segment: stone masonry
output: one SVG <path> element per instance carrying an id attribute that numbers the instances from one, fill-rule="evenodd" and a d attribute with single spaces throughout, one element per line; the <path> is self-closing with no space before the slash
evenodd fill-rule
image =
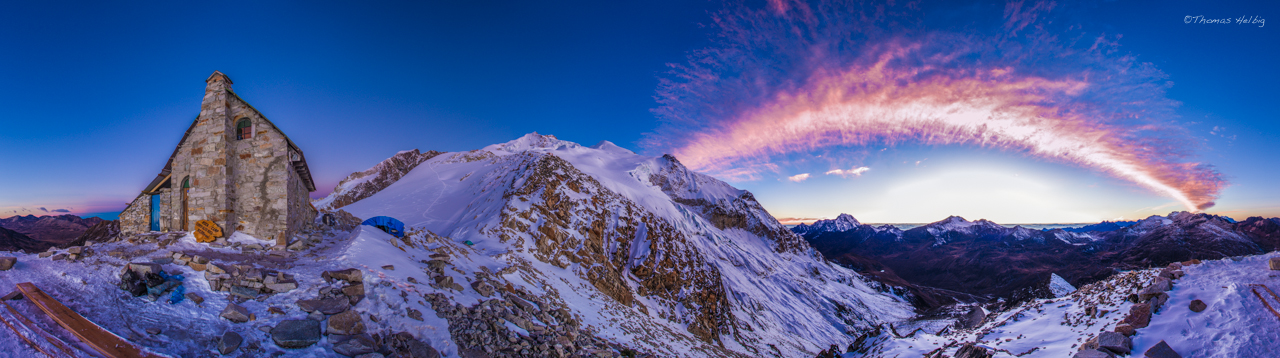
<path id="1" fill-rule="evenodd" d="M 122 235 L 152 231 L 152 215 L 158 216 L 160 231 L 191 231 L 198 220 L 210 220 L 222 227 L 224 233 L 241 232 L 263 239 L 289 237 L 312 224 L 318 212 L 309 202 L 309 193 L 315 189 L 303 152 L 263 115 L 236 94 L 231 88 L 232 80 L 217 70 L 206 80 L 207 85 L 199 115 L 184 135 L 162 171 L 125 210 L 120 217 Z M 159 201 L 160 212 L 152 213 L 153 201 Z"/>

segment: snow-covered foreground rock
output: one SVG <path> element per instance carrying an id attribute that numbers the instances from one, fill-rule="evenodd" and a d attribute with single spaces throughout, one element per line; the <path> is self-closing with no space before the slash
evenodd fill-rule
<path id="1" fill-rule="evenodd" d="M 397 271 L 385 273 L 400 282 L 418 274 L 418 280 L 442 280 L 421 276 L 422 260 L 432 253 L 445 253 L 452 257 L 445 279 L 464 286 L 460 292 L 417 286 L 416 293 L 441 294 L 449 304 L 472 307 L 486 298 L 464 284 L 481 281 L 517 292 L 567 312 L 591 334 L 636 350 L 668 357 L 780 355 L 790 357 L 812 356 L 832 344 L 848 345 L 857 332 L 912 316 L 911 309 L 901 298 L 877 292 L 857 274 L 827 262 L 760 207 L 751 194 L 704 175 L 688 171 L 673 157 L 642 157 L 605 141 L 591 148 L 532 133 L 514 141 L 468 152 L 444 153 L 423 162 L 393 184 L 367 198 L 341 208 L 361 218 L 386 215 L 404 221 L 409 234 L 402 244 L 403 253 L 373 254 L 366 260 L 400 255 Z M 522 331 L 508 326 L 493 327 L 498 337 Z M 414 308 L 433 313 L 431 306 Z"/>
<path id="2" fill-rule="evenodd" d="M 1267 260 L 1280 255 L 1274 252 L 1263 255 L 1207 261 L 1182 267 L 1185 276 L 1174 280 L 1166 302 L 1152 315 L 1148 326 L 1136 329 L 1131 348 L 1136 357 L 1163 341 L 1184 357 L 1280 357 L 1280 319 L 1273 315 L 1252 291 L 1254 285 L 1265 285 L 1280 290 L 1280 271 L 1269 271 Z M 887 333 L 868 339 L 863 351 L 846 353 L 843 357 L 914 357 L 940 353 L 952 356 L 967 342 L 994 352 L 994 357 L 1072 357 L 1089 341 L 1104 332 L 1115 331 L 1136 303 L 1128 299 L 1155 280 L 1160 268 L 1119 273 L 1109 279 L 1085 286 L 1064 297 L 1031 301 L 1010 310 L 987 315 L 978 328 L 965 329 L 952 326 L 941 332 L 925 330 L 904 338 Z M 1206 303 L 1206 308 L 1200 312 L 1191 311 L 1191 302 L 1198 299 Z M 1264 289 L 1257 289 L 1274 308 L 1280 306 Z"/>

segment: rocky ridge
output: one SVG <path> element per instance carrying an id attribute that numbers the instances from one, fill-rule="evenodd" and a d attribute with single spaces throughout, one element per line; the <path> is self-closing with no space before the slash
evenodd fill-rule
<path id="1" fill-rule="evenodd" d="M 335 192 L 341 191 L 341 195 L 331 195 L 313 204 L 320 210 L 335 210 L 368 197 L 392 184 L 423 162 L 442 153 L 433 150 L 423 153 L 416 149 L 406 151 L 402 151 L 367 170 L 350 174 L 339 182 Z"/>

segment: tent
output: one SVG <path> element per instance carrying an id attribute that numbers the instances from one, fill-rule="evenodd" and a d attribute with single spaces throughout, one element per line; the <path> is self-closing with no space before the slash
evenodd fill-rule
<path id="1" fill-rule="evenodd" d="M 384 216 L 378 216 L 367 219 L 362 224 L 376 227 L 398 238 L 403 237 L 404 227 L 403 223 L 396 219 Z"/>

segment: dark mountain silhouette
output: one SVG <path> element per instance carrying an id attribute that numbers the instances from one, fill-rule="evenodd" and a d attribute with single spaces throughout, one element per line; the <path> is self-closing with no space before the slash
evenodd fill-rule
<path id="1" fill-rule="evenodd" d="M 70 214 L 54 216 L 43 216 L 37 217 L 32 215 L 11 217 L 0 220 L 0 227 L 21 233 L 33 239 L 52 243 L 56 245 L 61 245 L 76 239 L 91 227 L 106 220 L 97 217 L 83 218 Z"/>

